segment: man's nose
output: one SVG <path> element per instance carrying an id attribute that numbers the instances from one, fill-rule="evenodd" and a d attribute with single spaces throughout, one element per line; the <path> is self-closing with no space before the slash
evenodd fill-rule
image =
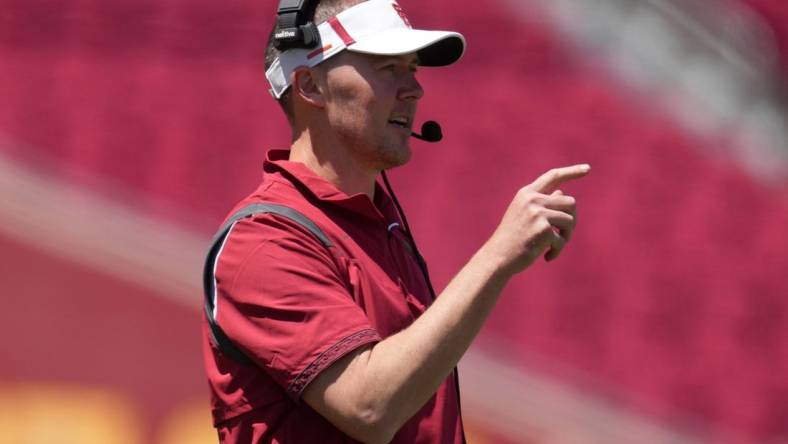
<path id="1" fill-rule="evenodd" d="M 415 75 L 410 75 L 401 88 L 399 94 L 399 100 L 417 100 L 421 99 L 424 95 L 424 91 L 421 85 L 416 78 Z"/>

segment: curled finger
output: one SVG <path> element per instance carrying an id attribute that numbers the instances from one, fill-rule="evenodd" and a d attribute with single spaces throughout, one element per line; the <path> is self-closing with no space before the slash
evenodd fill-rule
<path id="1" fill-rule="evenodd" d="M 568 195 L 560 194 L 553 193 L 544 200 L 545 207 L 550 209 L 564 212 L 573 215 L 576 213 L 576 201 L 574 197 Z"/>
<path id="2" fill-rule="evenodd" d="M 544 212 L 545 217 L 552 227 L 560 232 L 567 231 L 572 231 L 576 225 L 575 218 L 573 215 L 566 212 L 550 209 L 545 209 Z"/>
<path id="3" fill-rule="evenodd" d="M 555 234 L 554 238 L 551 243 L 550 247 L 547 252 L 544 256 L 545 261 L 549 262 L 554 260 L 558 257 L 568 241 L 560 234 Z"/>

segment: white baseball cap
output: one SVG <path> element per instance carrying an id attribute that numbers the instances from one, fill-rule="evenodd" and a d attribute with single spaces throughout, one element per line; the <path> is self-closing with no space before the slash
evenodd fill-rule
<path id="1" fill-rule="evenodd" d="M 368 0 L 345 10 L 317 26 L 321 39 L 320 47 L 315 49 L 290 49 L 281 54 L 272 64 L 266 73 L 271 89 L 271 94 L 278 100 L 291 85 L 293 72 L 300 67 L 314 67 L 344 50 L 369 54 L 394 56 L 412 53 L 418 53 L 420 65 L 436 67 L 449 65 L 460 59 L 464 53 L 466 45 L 465 38 L 457 32 L 421 30 L 413 29 L 407 17 L 400 6 L 393 0 Z"/>

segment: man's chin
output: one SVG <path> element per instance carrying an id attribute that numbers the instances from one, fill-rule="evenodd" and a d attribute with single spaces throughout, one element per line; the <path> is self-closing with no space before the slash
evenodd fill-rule
<path id="1" fill-rule="evenodd" d="M 386 155 L 383 156 L 384 164 L 387 165 L 384 169 L 394 168 L 405 165 L 411 160 L 412 152 L 409 141 L 405 141 L 405 142 L 396 146 L 390 146 L 381 151 Z"/>

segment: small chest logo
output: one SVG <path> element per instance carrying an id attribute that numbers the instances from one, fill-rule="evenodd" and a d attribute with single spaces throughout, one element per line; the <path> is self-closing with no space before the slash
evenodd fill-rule
<path id="1" fill-rule="evenodd" d="M 393 8 L 395 9 L 398 14 L 402 19 L 406 25 L 407 27 L 412 28 L 414 28 L 413 27 L 410 22 L 404 11 L 398 4 L 394 3 L 392 3 Z"/>

